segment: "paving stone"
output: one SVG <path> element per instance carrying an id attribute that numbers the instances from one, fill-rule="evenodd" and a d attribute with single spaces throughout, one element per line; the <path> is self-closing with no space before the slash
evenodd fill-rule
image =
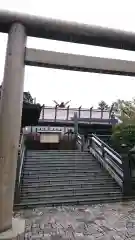
<path id="1" fill-rule="evenodd" d="M 90 206 L 70 206 L 38 208 L 37 209 L 20 211 L 14 214 L 15 215 L 25 218 L 26 220 L 25 240 L 29 239 L 59 240 L 135 240 L 135 201 L 128 201 L 130 202 L 119 203 L 105 204 L 101 204 Z"/>

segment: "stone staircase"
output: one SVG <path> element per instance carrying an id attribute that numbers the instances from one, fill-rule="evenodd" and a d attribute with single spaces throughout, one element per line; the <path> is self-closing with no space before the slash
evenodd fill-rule
<path id="1" fill-rule="evenodd" d="M 76 204 L 92 204 L 106 202 L 119 201 L 122 197 L 121 189 L 105 170 L 101 167 L 98 161 L 90 154 L 86 152 L 73 151 L 62 151 L 54 150 L 48 151 L 43 150 L 37 151 L 27 151 L 24 161 L 23 169 L 21 179 L 20 207 L 29 207 L 44 206 Z"/>

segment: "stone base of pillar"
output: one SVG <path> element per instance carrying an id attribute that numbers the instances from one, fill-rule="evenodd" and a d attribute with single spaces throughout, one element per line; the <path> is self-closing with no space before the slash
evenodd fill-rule
<path id="1" fill-rule="evenodd" d="M 25 230 L 25 220 L 17 218 L 13 218 L 12 223 L 12 229 L 9 230 L 2 233 L 0 233 L 0 240 L 24 240 Z"/>

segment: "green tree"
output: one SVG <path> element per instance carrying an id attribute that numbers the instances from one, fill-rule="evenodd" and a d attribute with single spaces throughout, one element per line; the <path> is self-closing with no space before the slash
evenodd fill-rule
<path id="1" fill-rule="evenodd" d="M 124 100 L 121 100 L 119 99 L 113 103 L 113 110 L 116 112 L 120 112 L 122 104 L 123 104 Z"/>
<path id="2" fill-rule="evenodd" d="M 125 144 L 126 144 L 128 149 L 130 150 L 131 148 L 135 146 L 135 124 L 126 123 L 125 125 L 125 123 L 121 123 L 121 124 L 116 125 L 113 130 L 113 133 L 111 137 L 112 146 L 116 151 L 121 152 L 122 150 L 122 145 Z"/>
<path id="3" fill-rule="evenodd" d="M 119 114 L 119 118 L 123 121 L 121 122 L 130 123 L 135 123 L 135 100 L 133 99 L 134 100 L 130 101 L 119 100 L 113 104 L 113 111 L 120 113 Z"/>
<path id="4" fill-rule="evenodd" d="M 109 108 L 109 107 L 106 102 L 102 100 L 103 101 L 99 102 L 98 107 L 98 109 L 104 110 L 108 110 Z"/>
<path id="5" fill-rule="evenodd" d="M 118 100 L 115 104 L 114 102 L 114 110 L 115 112 L 117 107 L 117 111 L 119 114 L 119 118 L 121 121 L 121 123 L 115 126 L 114 125 L 112 137 L 111 137 L 113 148 L 114 146 L 115 150 L 120 152 L 122 144 L 126 144 L 129 150 L 130 149 L 135 145 L 135 101 L 134 99 L 131 101 Z"/>
<path id="6" fill-rule="evenodd" d="M 30 93 L 31 92 L 24 92 L 23 95 L 23 101 L 27 103 L 33 103 L 33 99 Z"/>

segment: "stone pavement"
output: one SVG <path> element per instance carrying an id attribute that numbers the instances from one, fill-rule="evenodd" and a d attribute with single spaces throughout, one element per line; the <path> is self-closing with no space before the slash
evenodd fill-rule
<path id="1" fill-rule="evenodd" d="M 74 206 L 39 208 L 31 210 L 25 210 L 14 214 L 26 219 L 26 227 L 25 240 L 31 239 L 40 240 L 38 239 L 51 240 L 128 240 L 135 240 L 135 201 L 128 202 L 120 203 L 107 204 L 88 206 Z"/>

